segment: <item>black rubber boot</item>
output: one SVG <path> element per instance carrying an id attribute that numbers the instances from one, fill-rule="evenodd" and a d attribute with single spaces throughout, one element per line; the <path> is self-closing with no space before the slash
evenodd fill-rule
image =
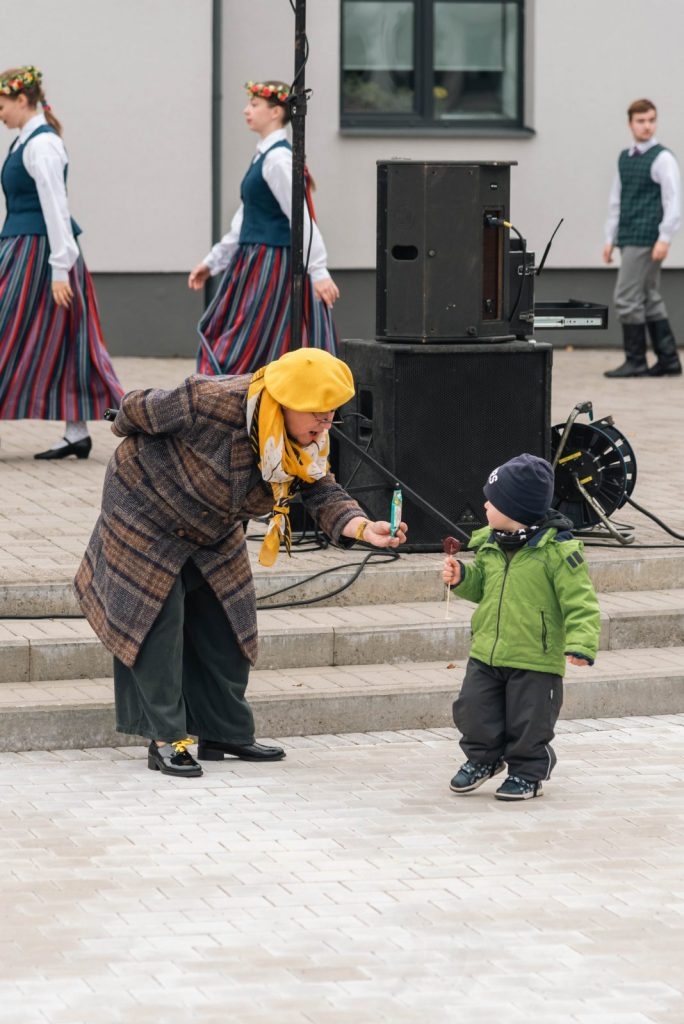
<path id="1" fill-rule="evenodd" d="M 648 375 L 656 377 L 672 375 L 681 375 L 682 369 L 677 350 L 676 341 L 674 337 L 668 319 L 647 322 L 648 331 L 657 360 L 655 364 L 648 369 Z"/>
<path id="2" fill-rule="evenodd" d="M 646 360 L 646 324 L 630 324 L 622 323 L 623 335 L 623 345 L 626 358 L 624 363 L 614 370 L 605 372 L 604 376 L 610 378 L 625 378 L 646 376 L 649 372 Z"/>

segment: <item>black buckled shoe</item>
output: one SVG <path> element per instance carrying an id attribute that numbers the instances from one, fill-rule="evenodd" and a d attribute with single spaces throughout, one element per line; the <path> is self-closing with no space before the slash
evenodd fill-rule
<path id="1" fill-rule="evenodd" d="M 187 746 L 194 742 L 190 737 L 184 740 L 166 743 L 159 747 L 153 740 L 150 744 L 148 751 L 148 768 L 171 776 L 189 778 L 201 776 L 203 772 L 202 768 L 187 750 Z"/>
<path id="2" fill-rule="evenodd" d="M 249 761 L 277 761 L 283 759 L 286 755 L 282 748 L 274 746 L 268 746 L 254 742 L 242 745 L 228 744 L 200 739 L 198 741 L 198 759 L 203 760 L 223 760 L 226 755 Z"/>
<path id="3" fill-rule="evenodd" d="M 89 456 L 92 446 L 92 441 L 89 436 L 74 442 L 66 442 L 66 444 L 57 448 L 52 448 L 34 455 L 34 458 L 40 460 L 52 460 L 63 459 L 73 455 L 78 459 L 85 459 Z"/>

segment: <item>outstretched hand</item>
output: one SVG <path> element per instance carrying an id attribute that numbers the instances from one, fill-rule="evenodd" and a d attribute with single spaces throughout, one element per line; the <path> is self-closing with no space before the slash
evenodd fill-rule
<path id="1" fill-rule="evenodd" d="M 363 541 L 376 547 L 385 548 L 395 548 L 406 542 L 406 535 L 408 528 L 406 523 L 402 522 L 398 525 L 395 536 L 391 536 L 391 526 L 389 522 L 383 521 L 378 521 L 374 522 L 369 522 L 363 534 Z"/>
<path id="2" fill-rule="evenodd" d="M 396 548 L 405 543 L 408 529 L 406 522 L 401 522 L 397 528 L 395 536 L 392 536 L 390 523 L 386 521 L 371 521 L 356 517 L 343 527 L 342 535 L 351 539 L 355 539 L 379 548 Z"/>

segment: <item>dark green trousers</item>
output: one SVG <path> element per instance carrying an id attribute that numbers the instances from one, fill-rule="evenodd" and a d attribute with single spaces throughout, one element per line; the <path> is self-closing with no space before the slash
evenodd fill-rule
<path id="1" fill-rule="evenodd" d="M 193 562 L 189 560 L 183 569 L 131 669 L 114 657 L 114 675 L 117 731 L 170 742 L 190 736 L 233 744 L 248 744 L 254 741 L 254 722 L 251 708 L 244 696 L 249 674 L 249 663 L 242 653 L 223 608 Z"/>

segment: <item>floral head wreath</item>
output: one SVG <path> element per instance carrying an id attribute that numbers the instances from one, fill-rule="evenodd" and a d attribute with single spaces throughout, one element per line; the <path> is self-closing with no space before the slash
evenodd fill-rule
<path id="1" fill-rule="evenodd" d="M 289 87 L 281 85 L 275 89 L 272 84 L 249 81 L 245 85 L 247 92 L 252 96 L 267 99 L 273 99 L 283 104 L 287 99 L 290 93 Z"/>
<path id="2" fill-rule="evenodd" d="M 5 77 L 0 78 L 0 94 L 8 96 L 15 96 L 26 89 L 32 86 L 40 86 L 42 78 L 42 72 L 33 66 L 26 66 L 15 70 Z"/>

